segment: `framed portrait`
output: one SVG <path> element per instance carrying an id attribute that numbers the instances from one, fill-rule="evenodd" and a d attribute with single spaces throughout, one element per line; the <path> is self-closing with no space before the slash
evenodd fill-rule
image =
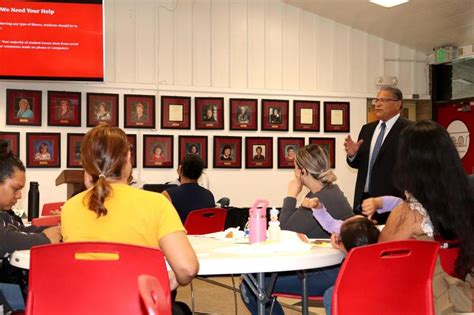
<path id="1" fill-rule="evenodd" d="M 293 130 L 296 131 L 303 131 L 320 132 L 320 101 L 309 101 L 293 100 L 293 121 L 294 119 Z"/>
<path id="2" fill-rule="evenodd" d="M 230 130 L 257 130 L 258 113 L 257 109 L 258 99 L 244 99 L 232 98 L 229 100 L 230 116 Z"/>
<path id="3" fill-rule="evenodd" d="M 218 136 L 214 136 L 214 155 L 213 164 L 214 168 L 241 168 L 242 146 L 242 138 L 240 137 Z"/>
<path id="4" fill-rule="evenodd" d="M 61 154 L 60 150 L 61 148 L 61 133 L 26 133 L 27 145 L 27 167 L 32 168 L 59 168 L 61 165 L 61 160 L 60 162 Z"/>
<path id="5" fill-rule="evenodd" d="M 124 126 L 126 128 L 144 128 L 155 129 L 155 95 L 124 95 L 124 115 L 125 119 Z"/>
<path id="6" fill-rule="evenodd" d="M 6 125 L 20 125 L 41 126 L 42 91 L 28 90 L 23 90 L 7 89 L 6 114 Z"/>
<path id="7" fill-rule="evenodd" d="M 224 113 L 223 106 L 224 98 L 199 97 L 195 97 L 195 121 L 196 123 L 195 128 L 199 130 L 200 129 L 224 129 Z"/>
<path id="8" fill-rule="evenodd" d="M 134 134 L 127 134 L 127 139 L 130 147 L 131 155 L 131 160 L 132 168 L 136 168 L 137 166 L 137 136 Z"/>
<path id="9" fill-rule="evenodd" d="M 81 92 L 70 92 L 52 91 L 48 91 L 48 126 L 64 126 L 81 127 Z"/>
<path id="10" fill-rule="evenodd" d="M 301 137 L 302 138 L 292 138 L 282 137 L 278 139 L 278 168 L 294 168 L 294 163 L 296 152 L 299 148 L 304 146 L 305 139 Z"/>
<path id="11" fill-rule="evenodd" d="M 143 168 L 173 168 L 173 135 L 143 135 Z"/>
<path id="12" fill-rule="evenodd" d="M 67 136 L 67 167 L 70 168 L 82 168 L 80 151 L 82 142 L 85 135 L 84 133 L 68 133 Z"/>
<path id="13" fill-rule="evenodd" d="M 350 132 L 350 102 L 324 102 L 324 132 Z"/>
<path id="14" fill-rule="evenodd" d="M 119 95 L 117 94 L 88 93 L 87 94 L 87 127 L 93 127 L 101 123 L 106 123 L 112 126 L 118 126 L 119 115 L 118 110 Z"/>
<path id="15" fill-rule="evenodd" d="M 309 140 L 309 144 L 315 144 L 321 146 L 326 152 L 328 156 L 331 166 L 331 168 L 335 168 L 335 138 L 326 138 L 314 137 L 310 137 Z"/>
<path id="16" fill-rule="evenodd" d="M 190 129 L 190 109 L 191 99 L 190 97 L 174 96 L 161 96 L 161 129 Z"/>
<path id="17" fill-rule="evenodd" d="M 246 168 L 273 168 L 273 137 L 246 137 L 246 160 Z"/>
<path id="18" fill-rule="evenodd" d="M 181 162 L 186 154 L 198 154 L 202 158 L 205 168 L 209 167 L 208 166 L 207 144 L 208 140 L 207 136 L 179 136 L 179 160 Z"/>
<path id="19" fill-rule="evenodd" d="M 6 141 L 8 144 L 8 148 L 7 150 L 12 152 L 15 156 L 19 157 L 20 151 L 19 152 L 20 144 L 20 133 L 18 132 L 0 132 L 0 139 Z"/>
<path id="20" fill-rule="evenodd" d="M 262 130 L 284 131 L 288 131 L 288 122 L 289 100 L 274 100 L 262 99 Z"/>

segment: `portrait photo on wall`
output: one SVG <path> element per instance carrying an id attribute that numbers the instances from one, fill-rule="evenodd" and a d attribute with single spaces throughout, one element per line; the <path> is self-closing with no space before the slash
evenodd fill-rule
<path id="1" fill-rule="evenodd" d="M 81 127 L 81 92 L 70 92 L 52 91 L 48 91 L 48 126 L 64 126 Z"/>
<path id="2" fill-rule="evenodd" d="M 214 141 L 213 168 L 241 168 L 242 164 L 241 162 L 242 152 L 242 137 L 214 136 Z"/>
<path id="3" fill-rule="evenodd" d="M 190 97 L 176 96 L 161 96 L 161 129 L 190 129 L 190 109 L 191 99 Z"/>
<path id="4" fill-rule="evenodd" d="M 293 102 L 293 122 L 294 120 L 293 129 L 295 131 L 313 131 L 320 132 L 320 101 L 295 100 Z"/>
<path id="5" fill-rule="evenodd" d="M 173 168 L 173 135 L 143 135 L 143 168 Z"/>
<path id="6" fill-rule="evenodd" d="M 124 115 L 125 119 L 124 126 L 126 128 L 144 128 L 155 129 L 155 95 L 124 95 Z"/>
<path id="7" fill-rule="evenodd" d="M 324 102 L 324 132 L 350 132 L 350 102 Z"/>
<path id="8" fill-rule="evenodd" d="M 196 123 L 195 128 L 198 129 L 224 129 L 224 112 L 223 108 L 224 98 L 200 97 L 195 97 L 195 119 Z"/>
<path id="9" fill-rule="evenodd" d="M 330 162 L 331 168 L 335 168 L 335 138 L 326 138 L 314 137 L 310 137 L 309 140 L 309 144 L 315 144 L 321 146 L 326 152 L 328 156 Z"/>
<path id="10" fill-rule="evenodd" d="M 205 169 L 208 167 L 208 157 L 207 152 L 208 152 L 207 148 L 208 138 L 207 136 L 179 136 L 179 145 L 178 149 L 179 153 L 179 161 L 183 161 L 185 154 L 196 154 L 200 156 L 203 161 Z"/>
<path id="11" fill-rule="evenodd" d="M 119 116 L 118 110 L 119 94 L 87 93 L 87 127 L 93 127 L 101 123 L 106 123 L 112 126 L 118 126 L 118 122 Z"/>
<path id="12" fill-rule="evenodd" d="M 262 99 L 262 130 L 288 131 L 288 122 L 289 100 L 268 100 Z"/>
<path id="13" fill-rule="evenodd" d="M 304 146 L 305 138 L 292 138 L 282 137 L 278 139 L 278 168 L 294 168 L 294 162 L 296 153 L 299 148 Z"/>
<path id="14" fill-rule="evenodd" d="M 61 146 L 61 133 L 26 133 L 27 151 L 27 167 L 32 168 L 59 168 L 61 165 L 61 154 L 60 150 Z"/>
<path id="15" fill-rule="evenodd" d="M 20 157 L 20 150 L 19 152 L 20 144 L 20 133 L 18 132 L 0 132 L 0 140 L 3 140 L 7 142 L 8 146 L 7 150 L 12 152 L 15 156 Z"/>
<path id="16" fill-rule="evenodd" d="M 130 148 L 131 156 L 131 160 L 132 168 L 136 168 L 137 166 L 137 136 L 134 134 L 126 134 L 127 138 Z"/>
<path id="17" fill-rule="evenodd" d="M 245 156 L 245 168 L 273 168 L 273 137 L 246 137 L 245 142 L 246 151 Z"/>
<path id="18" fill-rule="evenodd" d="M 82 168 L 81 159 L 81 152 L 80 154 L 81 146 L 82 142 L 85 135 L 84 133 L 68 133 L 67 136 L 67 167 L 70 168 Z"/>
<path id="19" fill-rule="evenodd" d="M 7 98 L 6 103 L 6 125 L 20 125 L 41 126 L 42 91 L 7 89 L 6 94 Z"/>
<path id="20" fill-rule="evenodd" d="M 258 114 L 257 108 L 258 100 L 256 99 L 246 99 L 232 98 L 229 100 L 230 114 L 230 130 L 257 130 L 257 126 Z"/>

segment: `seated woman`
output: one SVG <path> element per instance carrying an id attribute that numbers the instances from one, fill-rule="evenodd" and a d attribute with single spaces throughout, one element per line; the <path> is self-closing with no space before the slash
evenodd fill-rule
<path id="1" fill-rule="evenodd" d="M 437 234 L 446 239 L 456 238 L 460 243 L 460 252 L 455 269 L 457 275 L 464 281 L 451 277 L 443 272 L 438 260 L 433 279 L 433 289 L 436 314 L 449 314 L 455 312 L 472 312 L 472 289 L 474 285 L 472 278 L 474 262 L 474 239 L 472 235 L 474 224 L 474 196 L 456 149 L 449 134 L 443 127 L 432 121 L 421 121 L 407 127 L 402 133 L 400 138 L 398 155 L 404 158 L 397 160 L 395 168 L 397 176 L 394 183 L 406 194 L 407 200 L 399 205 L 392 211 L 380 236 L 379 242 L 416 238 L 421 239 L 431 239 Z"/>
<path id="2" fill-rule="evenodd" d="M 193 210 L 215 207 L 215 200 L 212 192 L 198 184 L 198 180 L 202 174 L 204 166 L 203 162 L 200 156 L 195 154 L 187 154 L 178 167 L 178 173 L 180 184 L 180 186 L 167 189 L 162 194 L 171 201 L 178 212 L 181 220 L 184 223 L 189 213 Z"/>
<path id="3" fill-rule="evenodd" d="M 288 196 L 284 199 L 280 217 L 281 228 L 305 234 L 310 238 L 327 238 L 331 235 L 326 232 L 312 215 L 310 207 L 305 204 L 296 209 L 296 198 L 304 186 L 310 190 L 306 197 L 311 198 L 317 197 L 323 203 L 330 214 L 337 219 L 342 219 L 353 215 L 352 209 L 344 195 L 335 182 L 336 176 L 330 169 L 330 164 L 324 149 L 316 145 L 308 145 L 298 149 L 295 158 L 294 179 L 290 181 L 288 188 Z M 310 270 L 307 275 L 308 295 L 321 295 L 335 283 L 340 265 Z M 279 273 L 275 283 L 274 291 L 292 294 L 301 294 L 301 280 L 296 272 Z M 253 314 L 257 312 L 257 304 L 256 297 L 246 283 L 241 283 L 241 290 L 242 300 Z M 284 314 L 280 304 L 276 302 L 272 314 Z M 267 309 L 271 307 L 269 302 Z"/>
<path id="4" fill-rule="evenodd" d="M 160 194 L 139 189 L 129 186 L 128 182 L 132 169 L 130 152 L 126 134 L 119 128 L 101 124 L 92 129 L 85 135 L 81 147 L 81 162 L 85 172 L 84 176 L 87 190 L 69 199 L 64 205 L 61 212 L 62 230 L 64 242 L 85 241 L 103 241 L 118 242 L 159 248 L 163 253 L 172 269 L 169 273 L 170 286 L 173 291 L 179 284 L 186 285 L 194 278 L 198 270 L 198 263 L 197 258 L 188 240 L 182 224 L 176 211 L 170 202 Z"/>
<path id="5" fill-rule="evenodd" d="M 32 226 L 28 227 L 24 226 L 21 220 L 11 209 L 22 196 L 22 190 L 25 185 L 25 168 L 22 162 L 13 153 L 8 150 L 8 143 L 5 141 L 0 141 L 0 256 L 2 260 L 0 277 L 0 281 L 24 285 L 27 282 L 21 270 L 15 268 L 10 265 L 7 256 L 16 250 L 22 250 L 29 249 L 33 246 L 59 242 L 61 238 L 59 227 L 48 227 L 50 228 Z M 15 285 L 0 284 L 0 291 L 5 297 L 9 305 L 13 309 L 24 309 L 24 301 L 19 287 Z M 9 307 L 3 308 L 7 311 Z"/>

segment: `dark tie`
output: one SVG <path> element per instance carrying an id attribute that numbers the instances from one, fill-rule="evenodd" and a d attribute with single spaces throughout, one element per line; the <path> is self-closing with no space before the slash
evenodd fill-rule
<path id="1" fill-rule="evenodd" d="M 379 134 L 375 144 L 369 166 L 369 186 L 368 184 L 370 194 L 373 190 L 371 186 L 372 186 L 372 178 L 371 180 L 372 174 L 372 169 L 375 162 L 380 151 L 382 144 L 384 136 L 386 126 L 385 122 L 382 122 Z"/>

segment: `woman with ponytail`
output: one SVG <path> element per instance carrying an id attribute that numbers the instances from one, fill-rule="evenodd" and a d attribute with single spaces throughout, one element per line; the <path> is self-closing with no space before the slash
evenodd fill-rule
<path id="1" fill-rule="evenodd" d="M 313 215 L 308 200 L 312 198 L 318 198 L 332 217 L 339 219 L 344 219 L 353 215 L 352 209 L 343 193 L 335 183 L 336 177 L 330 168 L 330 164 L 326 153 L 323 148 L 317 145 L 307 145 L 298 150 L 295 157 L 295 163 L 294 177 L 289 183 L 287 196 L 284 200 L 280 215 L 281 228 L 305 234 L 310 238 L 329 238 L 330 234 L 325 232 Z M 323 268 L 319 268 L 307 271 L 308 295 L 323 295 L 328 288 L 335 284 L 340 265 Z M 301 294 L 302 283 L 300 275 L 295 272 L 286 272 L 278 274 L 273 291 L 291 294 Z M 243 281 L 240 287 L 242 299 L 252 314 L 257 314 L 257 299 L 247 284 Z M 303 186 L 309 189 L 304 202 L 300 207 L 296 209 L 296 198 L 301 193 Z M 275 300 L 273 306 L 268 302 L 267 312 L 273 307 L 273 314 L 284 314 L 280 304 Z"/>
<path id="2" fill-rule="evenodd" d="M 176 211 L 172 205 L 163 195 L 135 188 L 128 185 L 132 170 L 130 150 L 126 135 L 121 129 L 102 124 L 87 132 L 81 146 L 81 163 L 85 170 L 84 179 L 87 190 L 68 200 L 63 207 L 61 212 L 63 241 L 67 242 L 78 241 L 105 241 L 125 243 L 160 248 L 165 256 L 172 269 L 170 273 L 170 285 L 172 290 L 180 284 L 184 285 L 190 282 L 198 271 L 198 263 L 197 258 L 187 238 L 184 228 Z"/>

